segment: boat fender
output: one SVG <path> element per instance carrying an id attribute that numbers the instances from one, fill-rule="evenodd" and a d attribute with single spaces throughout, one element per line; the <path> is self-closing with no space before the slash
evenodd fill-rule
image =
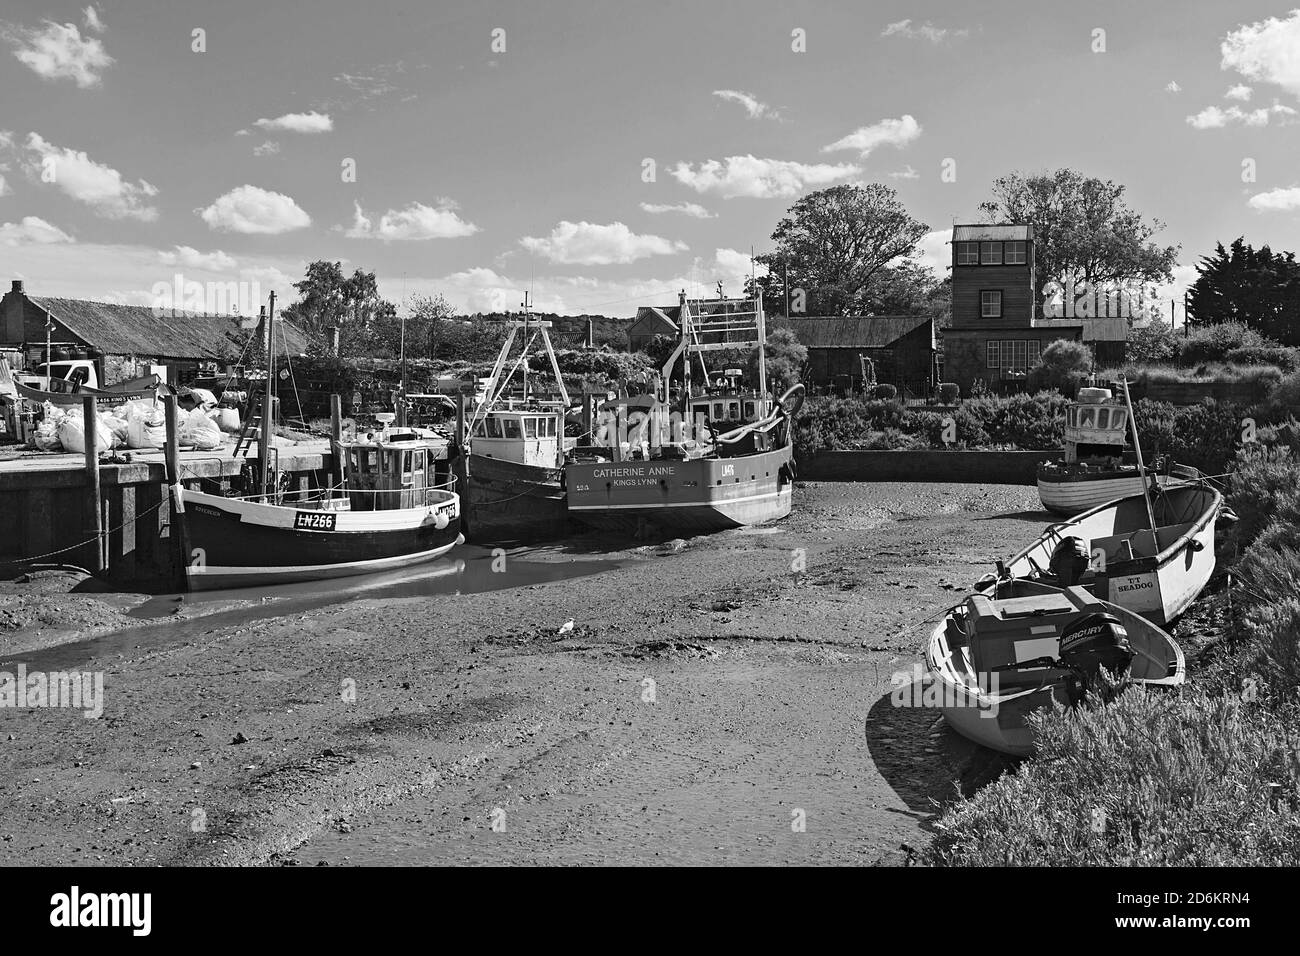
<path id="1" fill-rule="evenodd" d="M 439 530 L 445 530 L 450 523 L 447 515 L 440 511 L 434 514 L 434 525 Z"/>

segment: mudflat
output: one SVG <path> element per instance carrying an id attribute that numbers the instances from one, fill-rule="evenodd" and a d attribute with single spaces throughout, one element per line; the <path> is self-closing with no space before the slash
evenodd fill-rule
<path id="1" fill-rule="evenodd" d="M 102 672 L 104 705 L 97 720 L 69 708 L 0 709 L 0 864 L 904 864 L 923 843 L 941 806 L 1005 766 L 947 730 L 936 711 L 891 706 L 892 684 L 919 664 L 927 627 L 999 558 L 1015 553 L 1049 522 L 1032 487 L 930 484 L 811 483 L 797 490 L 793 516 L 775 525 L 649 545 L 592 536 L 496 553 L 470 547 L 448 564 L 398 581 L 352 581 L 201 606 L 188 599 L 75 596 L 87 629 L 48 635 L 49 615 L 31 609 L 60 595 L 5 597 L 24 611 L 0 631 L 0 670 Z"/>

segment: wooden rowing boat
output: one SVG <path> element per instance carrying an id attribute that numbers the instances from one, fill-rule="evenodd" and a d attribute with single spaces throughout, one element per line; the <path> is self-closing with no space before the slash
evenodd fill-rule
<path id="1" fill-rule="evenodd" d="M 1036 748 L 1027 716 L 1055 701 L 1068 706 L 1099 690 L 1100 668 L 1138 684 L 1174 687 L 1185 680 L 1185 660 L 1180 647 L 1164 630 L 1122 606 L 1100 600 L 1081 587 L 1057 588 L 1027 580 L 1004 579 L 991 594 L 974 594 L 948 614 L 932 631 L 925 654 L 934 692 L 926 691 L 925 702 L 936 701 L 952 729 L 978 744 L 1014 756 L 1028 756 Z"/>

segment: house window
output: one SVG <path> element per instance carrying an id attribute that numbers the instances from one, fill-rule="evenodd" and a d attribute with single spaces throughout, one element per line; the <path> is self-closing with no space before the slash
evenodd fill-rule
<path id="1" fill-rule="evenodd" d="M 1027 263 L 1027 250 L 1025 241 L 1016 241 L 1004 243 L 1004 263 L 1008 265 L 1022 265 Z"/>
<path id="2" fill-rule="evenodd" d="M 987 344 L 987 368 L 992 369 L 1007 369 L 1026 370 L 1036 364 L 1040 353 L 1041 343 L 1035 340 L 990 340 Z"/>
<path id="3" fill-rule="evenodd" d="M 1002 244 L 999 242 L 982 242 L 980 245 L 980 261 L 982 265 L 999 265 L 1003 263 L 1002 250 Z"/>
<path id="4" fill-rule="evenodd" d="M 981 318 L 1002 318 L 1002 290 L 982 290 L 980 296 Z"/>
<path id="5" fill-rule="evenodd" d="M 957 245 L 957 265 L 979 265 L 979 245 L 975 242 L 959 242 Z"/>

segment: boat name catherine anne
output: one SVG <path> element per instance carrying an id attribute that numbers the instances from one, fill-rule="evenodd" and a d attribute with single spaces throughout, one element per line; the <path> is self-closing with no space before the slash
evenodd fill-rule
<path id="1" fill-rule="evenodd" d="M 640 478 L 671 475 L 675 474 L 675 466 L 667 465 L 655 465 L 653 466 L 625 467 L 596 469 L 592 471 L 592 478 Z"/>

